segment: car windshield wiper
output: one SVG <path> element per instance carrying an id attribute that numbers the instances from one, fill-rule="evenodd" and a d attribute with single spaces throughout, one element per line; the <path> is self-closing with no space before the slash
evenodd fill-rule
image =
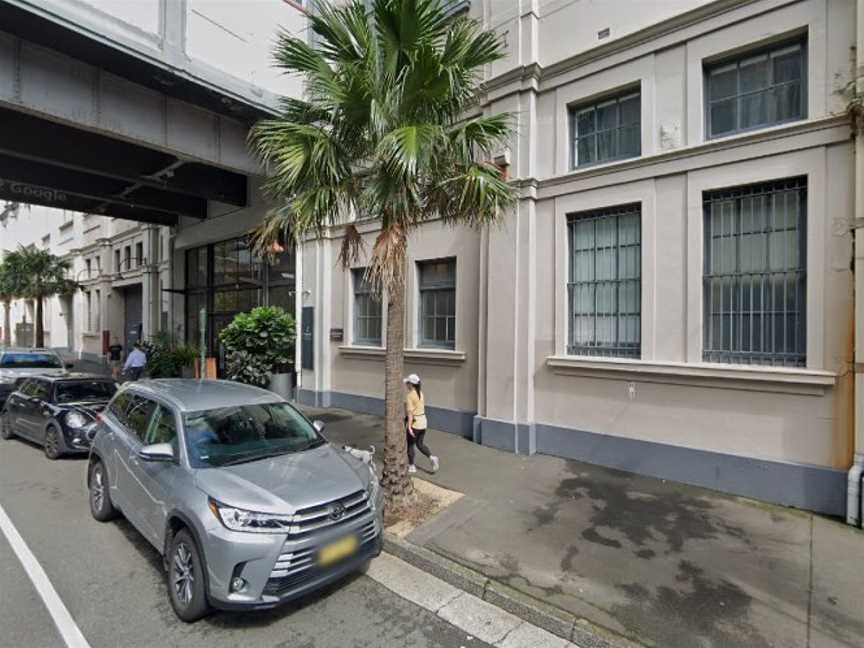
<path id="1" fill-rule="evenodd" d="M 220 464 L 220 466 L 229 466 L 279 456 L 293 451 L 286 449 L 279 449 L 281 450 L 261 453 L 257 451 L 243 454 L 236 458 Z"/>
<path id="2" fill-rule="evenodd" d="M 323 438 L 317 438 L 312 440 L 303 446 L 295 450 L 295 452 L 300 452 L 315 448 L 325 444 L 326 442 Z"/>

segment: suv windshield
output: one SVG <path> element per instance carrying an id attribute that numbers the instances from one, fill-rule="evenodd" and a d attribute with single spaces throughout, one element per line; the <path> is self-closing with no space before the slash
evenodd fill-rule
<path id="1" fill-rule="evenodd" d="M 57 403 L 65 403 L 85 401 L 107 401 L 113 396 L 117 388 L 116 384 L 110 381 L 86 381 L 64 382 L 58 383 L 56 389 L 56 399 Z"/>
<path id="2" fill-rule="evenodd" d="M 196 468 L 224 466 L 253 461 L 267 457 L 301 451 L 321 445 L 325 442 L 310 423 L 288 404 L 284 403 L 237 406 L 187 414 L 184 417 L 185 436 L 191 465 Z"/>
<path id="3" fill-rule="evenodd" d="M 0 359 L 0 368 L 62 368 L 63 366 L 58 356 L 51 353 L 14 352 L 4 353 Z"/>

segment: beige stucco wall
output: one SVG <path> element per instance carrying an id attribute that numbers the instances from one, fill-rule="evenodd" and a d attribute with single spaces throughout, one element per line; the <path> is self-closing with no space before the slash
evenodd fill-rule
<path id="1" fill-rule="evenodd" d="M 437 221 L 422 226 L 410 236 L 406 293 L 406 355 L 405 372 L 420 374 L 429 405 L 465 412 L 476 412 L 478 359 L 478 316 L 480 259 L 479 254 L 480 232 L 462 228 L 455 230 Z M 340 231 L 336 230 L 328 241 L 307 244 L 303 253 L 303 306 L 316 306 L 316 368 L 320 373 L 317 384 L 314 372 L 302 371 L 302 388 L 377 398 L 384 398 L 384 364 L 383 349 L 353 346 L 353 293 L 350 270 L 343 270 L 339 261 Z M 421 348 L 418 343 L 417 262 L 450 257 L 456 258 L 456 348 L 452 352 Z M 351 268 L 364 268 L 368 263 L 368 255 L 377 234 L 375 227 L 362 225 L 364 247 L 361 258 L 351 264 Z M 341 342 L 330 340 L 330 329 L 342 329 L 344 338 Z M 326 290 L 313 276 L 317 269 L 327 277 L 328 286 Z M 386 323 L 381 329 L 386 339 Z"/>
<path id="2" fill-rule="evenodd" d="M 448 230 L 433 222 L 420 227 L 411 241 L 411 260 L 457 255 L 457 351 L 466 353 L 464 360 L 418 361 L 410 353 L 416 286 L 408 282 L 408 371 L 418 371 L 428 386 L 431 405 L 478 413 L 481 420 L 562 428 L 769 460 L 847 468 L 851 457 L 851 285 L 852 153 L 839 90 L 850 76 L 849 57 L 854 38 L 854 3 L 824 0 L 736 2 L 631 2 L 626 12 L 609 9 L 612 3 L 562 2 L 550 7 L 491 0 L 472 5 L 471 13 L 507 37 L 507 57 L 492 66 L 482 108 L 485 113 L 513 112 L 518 126 L 509 147 L 510 175 L 519 181 L 522 200 L 497 226 L 478 233 Z M 702 362 L 702 196 L 705 191 L 797 176 L 807 176 L 807 361 L 804 369 L 739 368 Z M 634 202 L 642 204 L 642 358 L 634 362 L 566 357 L 566 214 Z M 807 120 L 709 141 L 705 139 L 703 66 L 725 55 L 807 33 Z M 338 266 L 339 230 L 331 240 L 307 244 L 302 255 L 303 305 L 316 306 L 316 372 L 303 371 L 302 389 L 381 398 L 383 389 L 382 353 L 352 351 L 350 281 Z M 568 107 L 630 85 L 641 89 L 642 151 L 640 158 L 570 170 Z M 330 328 L 343 328 L 346 342 L 330 342 Z M 598 43 L 595 32 L 609 25 L 612 36 Z"/>
<path id="3" fill-rule="evenodd" d="M 640 43 L 624 54 L 589 61 L 563 74 L 541 79 L 534 114 L 524 92 L 513 94 L 502 87 L 492 110 L 519 108 L 521 132 L 511 151 L 520 176 L 533 169 L 538 180 L 504 228 L 489 234 L 489 282 L 516 289 L 489 291 L 488 355 L 481 371 L 481 415 L 496 420 L 543 424 L 733 454 L 845 468 L 851 459 L 850 395 L 847 376 L 850 358 L 851 260 L 852 163 L 848 124 L 831 116 L 843 109 L 836 91 L 848 76 L 848 45 L 852 43 L 852 4 L 809 0 L 784 6 L 769 2 L 747 5 L 690 26 L 661 42 Z M 836 387 L 812 387 L 801 383 L 763 384 L 732 379 L 721 369 L 707 377 L 689 377 L 673 365 L 702 368 L 702 191 L 801 175 L 808 177 L 807 301 L 807 372 L 837 373 Z M 642 207 L 642 360 L 632 367 L 613 361 L 614 369 L 551 369 L 549 359 L 566 355 L 566 218 L 569 213 L 639 201 Z M 706 143 L 704 137 L 702 65 L 721 54 L 806 31 L 808 36 L 808 125 L 782 126 Z M 638 160 L 569 171 L 567 106 L 636 83 L 642 93 L 642 155 Z M 638 365 L 663 365 L 663 375 L 644 373 Z M 542 39 L 539 59 L 543 61 L 546 39 Z"/>

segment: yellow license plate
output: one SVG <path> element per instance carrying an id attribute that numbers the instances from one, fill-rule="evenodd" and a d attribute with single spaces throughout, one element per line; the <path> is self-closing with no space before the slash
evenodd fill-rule
<path id="1" fill-rule="evenodd" d="M 349 536 L 327 545 L 320 549 L 318 559 L 319 566 L 327 566 L 349 557 L 357 551 L 358 543 L 356 536 Z"/>

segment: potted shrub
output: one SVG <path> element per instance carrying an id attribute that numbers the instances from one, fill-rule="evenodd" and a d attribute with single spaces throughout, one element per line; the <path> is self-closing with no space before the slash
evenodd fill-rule
<path id="1" fill-rule="evenodd" d="M 178 343 L 169 333 L 163 331 L 155 334 L 149 340 L 142 343 L 147 359 L 146 371 L 150 378 L 163 378 L 188 377 L 197 355 L 197 350 L 192 346 Z"/>
<path id="2" fill-rule="evenodd" d="M 296 330 L 294 318 L 281 307 L 256 307 L 249 312 L 238 314 L 228 326 L 220 332 L 219 339 L 226 353 L 226 375 L 229 379 L 270 389 L 286 398 L 291 397 L 292 365 Z"/>

